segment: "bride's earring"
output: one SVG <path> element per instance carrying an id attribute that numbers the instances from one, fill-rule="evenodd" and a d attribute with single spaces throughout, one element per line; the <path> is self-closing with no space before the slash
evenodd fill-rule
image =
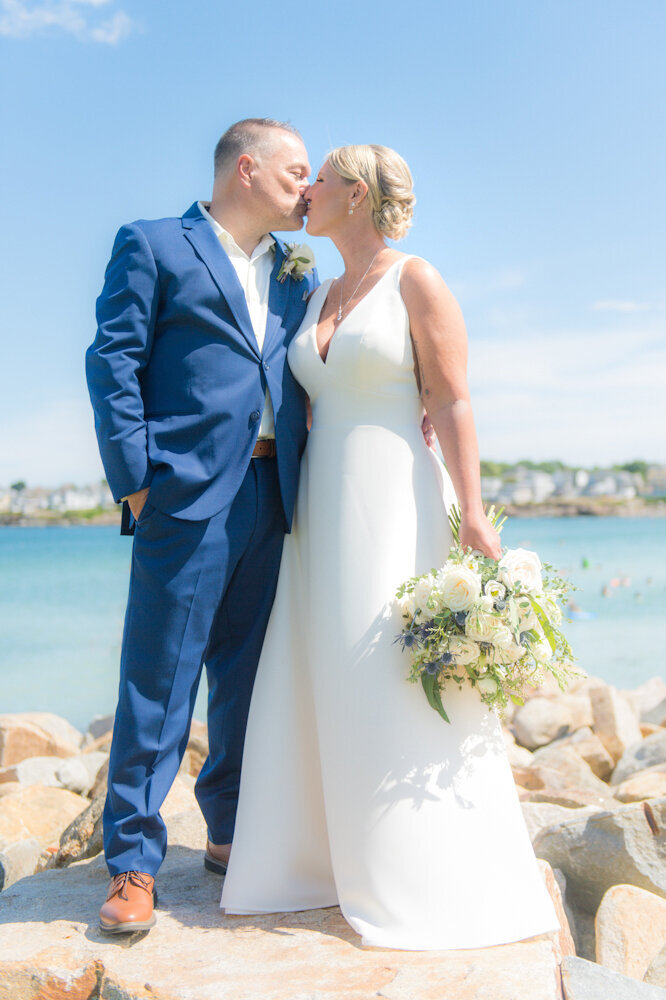
<path id="1" fill-rule="evenodd" d="M 350 209 L 348 213 L 349 215 L 353 215 L 355 207 L 355 202 L 352 198 Z"/>

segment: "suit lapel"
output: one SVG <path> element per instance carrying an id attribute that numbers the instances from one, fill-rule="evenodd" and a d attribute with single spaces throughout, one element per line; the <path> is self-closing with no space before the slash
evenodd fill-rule
<path id="1" fill-rule="evenodd" d="M 275 247 L 275 261 L 270 280 L 267 319 L 264 342 L 264 351 L 268 348 L 270 341 L 278 332 L 284 323 L 294 279 L 288 276 L 283 282 L 277 281 L 277 275 L 285 256 L 283 246 L 276 238 Z"/>
<path id="2" fill-rule="evenodd" d="M 203 217 L 195 203 L 182 218 L 184 234 L 206 266 L 225 299 L 235 318 L 239 329 L 255 355 L 260 356 L 259 349 L 252 325 L 244 293 L 235 270 L 208 221 Z"/>

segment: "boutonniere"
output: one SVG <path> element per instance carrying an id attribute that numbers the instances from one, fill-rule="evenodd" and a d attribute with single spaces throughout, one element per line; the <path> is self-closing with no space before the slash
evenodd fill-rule
<path id="1" fill-rule="evenodd" d="M 277 280 L 283 282 L 289 276 L 299 281 L 303 280 L 304 276 L 313 271 L 315 264 L 315 257 L 311 248 L 305 244 L 285 243 L 285 247 L 287 251 L 277 275 Z"/>

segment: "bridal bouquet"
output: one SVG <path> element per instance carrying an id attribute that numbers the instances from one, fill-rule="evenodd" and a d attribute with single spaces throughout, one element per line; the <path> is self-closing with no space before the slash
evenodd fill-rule
<path id="1" fill-rule="evenodd" d="M 402 583 L 395 596 L 405 624 L 396 639 L 411 655 L 410 682 L 421 681 L 428 701 L 446 722 L 450 721 L 443 706 L 442 693 L 448 684 L 472 683 L 483 701 L 501 714 L 510 700 L 521 705 L 526 686 L 539 686 L 550 673 L 563 690 L 577 673 L 573 665 L 571 647 L 559 627 L 563 616 L 561 603 L 572 586 L 534 552 L 522 549 L 506 550 L 499 561 L 463 549 L 459 541 L 460 513 L 455 507 L 450 517 L 455 542 L 443 567 Z M 492 507 L 487 515 L 499 532 L 505 520 Z"/>

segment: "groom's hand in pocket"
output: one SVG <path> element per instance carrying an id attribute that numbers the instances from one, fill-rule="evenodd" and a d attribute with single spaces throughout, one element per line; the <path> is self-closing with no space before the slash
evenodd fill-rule
<path id="1" fill-rule="evenodd" d="M 149 488 L 145 488 L 127 496 L 127 501 L 130 507 L 133 517 L 137 522 L 145 503 L 149 492 Z"/>

